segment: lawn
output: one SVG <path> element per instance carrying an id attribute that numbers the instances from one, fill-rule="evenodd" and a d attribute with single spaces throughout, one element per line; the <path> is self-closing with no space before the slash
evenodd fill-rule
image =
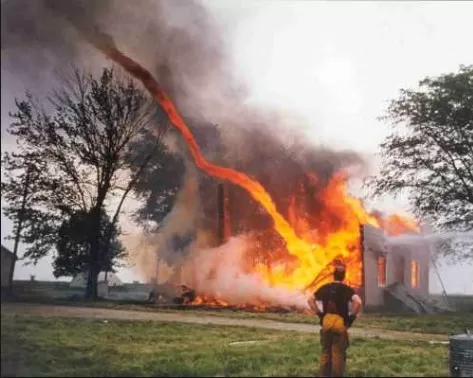
<path id="1" fill-rule="evenodd" d="M 317 366 L 320 349 L 319 341 L 316 335 L 258 329 L 217 326 L 121 321 L 110 321 L 35 317 L 2 313 L 1 332 L 1 376 L 8 376 L 234 376 L 300 376 L 317 375 Z M 352 340 L 348 358 L 348 376 L 448 376 L 448 350 L 446 346 L 421 342 L 370 340 Z"/>
<path id="2" fill-rule="evenodd" d="M 399 331 L 438 334 L 455 334 L 464 333 L 466 328 L 473 330 L 473 313 L 458 313 L 431 315 L 401 315 L 373 314 L 367 313 L 360 315 L 355 324 L 356 327 L 365 328 L 375 328 Z M 318 324 L 319 319 L 315 316 L 297 313 L 278 313 L 252 312 L 236 310 L 193 310 L 189 309 L 178 311 L 182 314 L 203 314 L 211 316 L 220 316 L 227 317 L 264 319 L 285 322 L 299 323 Z M 175 312 L 179 310 L 156 309 L 151 306 L 132 305 L 102 304 L 97 303 L 95 306 L 142 311 L 158 311 Z"/>
<path id="3" fill-rule="evenodd" d="M 142 301 L 132 301 L 100 300 L 93 302 L 86 302 L 81 297 L 83 292 L 77 291 L 74 298 L 65 296 L 61 299 L 50 298 L 45 293 L 53 289 L 66 294 L 71 291 L 67 283 L 59 282 L 37 282 L 27 282 L 15 282 L 19 301 L 72 306 L 82 306 L 141 311 L 177 312 L 190 315 L 203 314 L 210 316 L 218 316 L 242 318 L 252 318 L 265 319 L 286 322 L 314 324 L 318 322 L 317 317 L 293 312 L 287 313 L 261 313 L 221 308 L 211 309 L 196 309 L 188 308 L 179 310 L 162 308 Z M 360 316 L 354 326 L 362 328 L 380 328 L 388 330 L 438 334 L 446 335 L 464 333 L 466 328 L 473 330 L 473 296 L 459 296 L 449 298 L 453 305 L 469 312 L 463 312 L 435 315 L 424 315 L 420 316 L 414 315 L 383 314 L 365 313 Z"/>
<path id="4" fill-rule="evenodd" d="M 464 333 L 467 328 L 473 331 L 473 312 L 461 312 L 459 313 L 453 313 L 433 315 L 413 315 L 383 314 L 365 313 L 360 315 L 354 326 L 364 328 L 380 328 L 388 330 L 450 335 L 455 334 Z M 58 300 L 35 298 L 37 299 L 30 299 L 29 302 L 70 306 L 77 306 L 94 307 L 136 311 L 163 312 L 176 312 L 189 315 L 204 314 L 207 316 L 219 316 L 226 317 L 264 319 L 284 322 L 316 324 L 318 321 L 317 317 L 294 312 L 284 313 L 251 312 L 242 310 L 232 310 L 223 308 L 217 309 L 196 309 L 188 308 L 179 310 L 159 307 L 151 304 L 147 304 L 142 302 L 101 300 L 94 302 L 86 302 L 81 299 L 67 300 L 69 299 Z"/>

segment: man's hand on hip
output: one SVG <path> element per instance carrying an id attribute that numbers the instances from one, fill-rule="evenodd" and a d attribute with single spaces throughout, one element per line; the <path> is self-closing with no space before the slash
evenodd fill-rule
<path id="1" fill-rule="evenodd" d="M 347 325 L 349 327 L 351 327 L 355 321 L 357 317 L 355 314 L 351 314 L 348 316 L 348 320 Z"/>

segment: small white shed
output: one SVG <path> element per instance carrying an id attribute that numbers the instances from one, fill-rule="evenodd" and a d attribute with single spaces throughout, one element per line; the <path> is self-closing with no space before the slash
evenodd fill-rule
<path id="1" fill-rule="evenodd" d="M 116 287 L 125 285 L 122 282 L 115 273 L 109 272 L 100 272 L 98 279 L 98 283 L 105 283 L 106 281 L 108 287 Z M 85 288 L 87 284 L 87 273 L 83 272 L 75 276 L 72 280 L 69 285 L 70 287 L 79 288 Z"/>

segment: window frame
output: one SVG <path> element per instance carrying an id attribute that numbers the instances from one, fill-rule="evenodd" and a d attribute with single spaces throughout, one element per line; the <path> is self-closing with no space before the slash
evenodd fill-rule
<path id="1" fill-rule="evenodd" d="M 418 260 L 412 259 L 411 258 L 410 265 L 410 284 L 411 288 L 418 289 L 420 286 L 420 277 L 419 264 Z"/>
<path id="2" fill-rule="evenodd" d="M 377 287 L 380 288 L 385 288 L 387 284 L 387 260 L 386 255 L 383 254 L 379 254 L 376 259 L 377 273 Z M 379 280 L 382 276 L 383 280 Z M 380 262 L 383 261 L 383 263 Z M 383 282 L 380 281 L 385 281 Z"/>

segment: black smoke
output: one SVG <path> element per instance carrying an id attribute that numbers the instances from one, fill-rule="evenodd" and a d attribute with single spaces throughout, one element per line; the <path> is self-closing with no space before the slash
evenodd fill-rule
<path id="1" fill-rule="evenodd" d="M 325 185 L 335 172 L 354 165 L 363 165 L 362 159 L 353 151 L 336 151 L 326 147 L 314 146 L 293 123 L 292 115 L 283 111 L 247 105 L 247 86 L 234 75 L 229 40 L 209 11 L 197 1 L 179 0 L 158 1 L 154 0 L 3 0 L 2 4 L 1 21 L 2 64 L 13 74 L 39 76 L 45 71 L 71 64 L 75 65 L 99 58 L 99 54 L 83 41 L 68 21 L 83 29 L 98 28 L 113 37 L 118 47 L 154 73 L 197 135 L 207 157 L 213 161 L 241 170 L 260 181 L 274 197 L 281 212 L 286 215 L 289 196 L 297 192 L 301 196 L 312 196 Z M 272 222 L 240 188 L 232 188 L 232 229 L 236 233 L 251 229 L 269 229 Z M 215 180 L 200 174 L 200 188 L 204 227 L 215 228 L 216 196 Z M 316 185 L 307 181 L 307 172 L 314 172 L 319 179 Z M 148 192 L 153 192 L 153 179 L 149 179 Z M 321 204 L 313 203 L 309 206 L 315 211 Z M 301 192 L 300 187 L 307 187 Z"/>

